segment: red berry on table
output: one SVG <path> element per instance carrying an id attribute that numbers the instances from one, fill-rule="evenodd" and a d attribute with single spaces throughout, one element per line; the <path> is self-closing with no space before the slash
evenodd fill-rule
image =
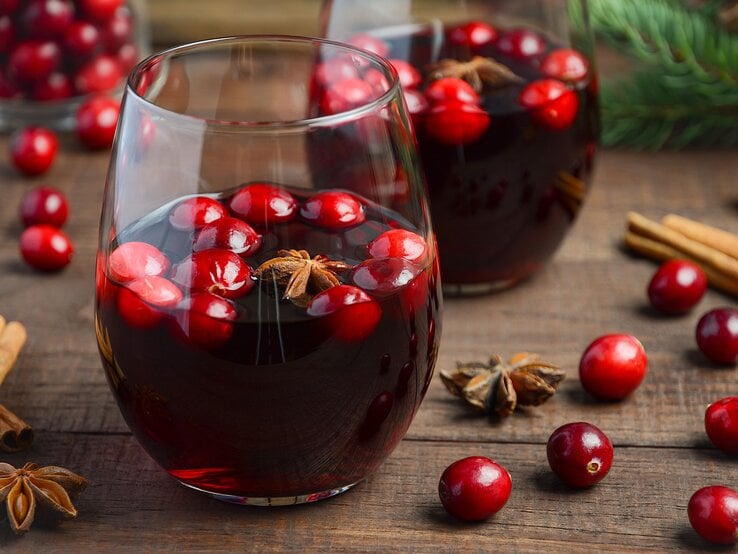
<path id="1" fill-rule="evenodd" d="M 501 34 L 498 38 L 496 44 L 498 51 L 505 55 L 515 58 L 522 59 L 531 58 L 542 54 L 546 48 L 546 44 L 543 38 L 537 32 L 524 28 L 520 28 L 507 31 Z"/>
<path id="2" fill-rule="evenodd" d="M 479 96 L 471 85 L 465 81 L 461 79 L 453 77 L 445 77 L 432 82 L 425 91 L 425 95 L 427 99 L 431 104 L 444 103 L 455 101 L 468 104 L 479 104 L 481 100 Z"/>
<path id="3" fill-rule="evenodd" d="M 238 317 L 238 311 L 229 300 L 208 292 L 200 292 L 187 297 L 178 305 L 175 317 L 177 328 L 177 333 L 184 341 L 201 348 L 211 350 L 222 345 L 230 339 L 233 333 L 233 323 Z"/>
<path id="4" fill-rule="evenodd" d="M 589 64 L 584 55 L 574 49 L 562 48 L 553 51 L 546 56 L 541 63 L 541 71 L 545 76 L 567 82 L 579 82 L 584 80 L 588 76 L 589 70 Z"/>
<path id="5" fill-rule="evenodd" d="M 332 230 L 345 228 L 360 224 L 365 220 L 364 208 L 360 201 L 353 195 L 345 192 L 328 190 L 314 195 L 304 202 L 300 210 L 301 218 L 309 223 Z"/>
<path id="6" fill-rule="evenodd" d="M 77 136 L 83 145 L 92 150 L 110 148 L 114 139 L 120 109 L 120 105 L 118 101 L 109 97 L 99 96 L 86 100 L 79 108 L 76 113 L 76 130 Z"/>
<path id="7" fill-rule="evenodd" d="M 703 297 L 707 288 L 707 279 L 703 270 L 696 264 L 687 260 L 670 260 L 661 265 L 650 281 L 647 292 L 651 305 L 658 310 L 667 314 L 683 314 L 691 310 Z"/>
<path id="8" fill-rule="evenodd" d="M 473 456 L 456 461 L 446 468 L 440 479 L 438 489 L 440 499 L 447 512 L 458 519 L 473 521 L 479 521 L 489 518 L 500 510 L 507 502 L 512 490 L 512 480 L 508 471 L 501 465 L 488 458 L 480 456 Z"/>
<path id="9" fill-rule="evenodd" d="M 75 21 L 67 27 L 62 40 L 62 44 L 65 51 L 79 59 L 84 59 L 93 55 L 100 45 L 100 33 L 97 27 L 91 23 L 86 21 Z"/>
<path id="10" fill-rule="evenodd" d="M 590 395 L 603 400 L 619 400 L 624 398 L 634 391 L 642 382 L 647 372 L 648 361 L 644 348 L 638 339 L 633 336 L 625 334 L 612 334 L 599 337 L 590 344 L 584 352 L 580 360 L 579 373 L 582 386 Z"/>
<path id="11" fill-rule="evenodd" d="M 715 364 L 734 365 L 738 359 L 738 310 L 726 307 L 711 310 L 701 317 L 696 328 L 696 338 L 698 346 L 705 356 Z"/>
<path id="12" fill-rule="evenodd" d="M 331 84 L 323 93 L 320 103 L 321 108 L 324 114 L 331 115 L 347 111 L 365 104 L 375 97 L 375 92 L 371 85 L 362 79 L 348 79 Z"/>
<path id="13" fill-rule="evenodd" d="M 386 57 L 389 52 L 389 47 L 387 43 L 378 38 L 368 34 L 357 34 L 348 39 L 347 43 L 355 47 L 375 54 L 382 57 Z"/>
<path id="14" fill-rule="evenodd" d="M 155 276 L 147 276 L 128 282 L 117 296 L 117 307 L 121 316 L 129 325 L 140 328 L 147 328 L 152 327 L 158 323 L 164 318 L 166 309 L 174 308 L 182 299 L 182 293 L 178 287 L 166 278 Z"/>
<path id="15" fill-rule="evenodd" d="M 352 272 L 352 280 L 359 287 L 376 295 L 383 296 L 389 295 L 406 286 L 418 276 L 419 270 L 412 262 L 398 258 L 373 258 L 364 261 L 355 267 Z"/>
<path id="16" fill-rule="evenodd" d="M 738 397 L 733 396 L 721 399 L 711 404 L 707 409 L 705 415 L 705 427 L 707 435 L 714 446 L 727 453 L 733 455 L 738 455 Z"/>
<path id="17" fill-rule="evenodd" d="M 22 21 L 30 36 L 38 38 L 57 38 L 63 35 L 68 26 L 74 21 L 74 7 L 72 3 L 66 0 L 31 0 L 24 9 L 21 15 Z"/>
<path id="18" fill-rule="evenodd" d="M 552 471 L 566 484 L 575 488 L 582 488 L 591 486 L 602 480 L 608 473 L 612 465 L 613 453 L 613 447 L 611 441 L 597 426 L 584 422 L 576 422 L 563 425 L 555 430 L 550 437 L 547 444 L 547 458 Z"/>
<path id="19" fill-rule="evenodd" d="M 23 258 L 31 267 L 44 271 L 57 271 L 68 265 L 72 258 L 74 250 L 72 243 L 68 236 L 56 227 L 41 224 L 29 227 L 24 230 L 20 237 L 20 251 Z"/>
<path id="20" fill-rule="evenodd" d="M 74 93 L 74 89 L 71 81 L 68 76 L 63 73 L 55 72 L 50 74 L 46 77 L 34 83 L 31 94 L 34 100 L 45 101 L 55 101 L 70 98 Z"/>
<path id="21" fill-rule="evenodd" d="M 236 254 L 228 250 L 220 249 L 210 249 L 193 253 L 184 260 L 172 268 L 171 276 L 172 280 L 183 288 L 195 291 L 207 291 L 228 298 L 236 298 L 248 294 L 255 284 L 250 266 Z"/>
<path id="22" fill-rule="evenodd" d="M 468 48 L 473 52 L 477 52 L 481 49 L 494 43 L 498 38 L 498 32 L 493 26 L 487 23 L 479 21 L 472 21 L 463 25 L 451 29 L 448 35 L 448 41 L 454 45 Z"/>
<path id="23" fill-rule="evenodd" d="M 124 283 L 147 276 L 160 276 L 166 273 L 170 266 L 170 262 L 164 253 L 154 246 L 147 243 L 134 241 L 121 244 L 108 256 L 108 268 L 111 278 L 119 283 Z"/>
<path id="24" fill-rule="evenodd" d="M 174 207 L 169 216 L 169 222 L 176 229 L 182 231 L 190 231 L 200 229 L 228 215 L 226 208 L 218 201 L 212 198 L 204 196 L 196 196 L 187 199 L 179 203 Z"/>
<path id="25" fill-rule="evenodd" d="M 47 186 L 40 186 L 27 191 L 24 195 L 21 200 L 19 211 L 20 218 L 24 227 L 28 227 L 32 225 L 43 224 L 51 225 L 55 227 L 62 227 L 66 221 L 68 216 L 68 203 L 63 193 L 59 190 L 55 188 Z"/>
<path id="26" fill-rule="evenodd" d="M 10 53 L 7 64 L 10 74 L 19 80 L 30 83 L 42 79 L 58 69 L 61 62 L 61 54 L 60 49 L 55 42 L 46 40 L 26 40 L 16 44 Z"/>
<path id="27" fill-rule="evenodd" d="M 406 61 L 399 59 L 390 59 L 389 62 L 397 72 L 400 83 L 403 88 L 410 89 L 416 88 L 422 83 L 422 77 L 419 71 L 411 64 Z"/>
<path id="28" fill-rule="evenodd" d="M 10 151 L 12 163 L 18 170 L 27 175 L 38 175 L 47 171 L 54 162 L 58 148 L 58 142 L 55 134 L 50 130 L 40 127 L 28 127 L 13 134 L 10 140 Z"/>
<path id="29" fill-rule="evenodd" d="M 123 4 L 124 0 L 79 0 L 79 4 L 84 14 L 91 19 L 95 21 L 105 21 L 110 19 Z"/>
<path id="30" fill-rule="evenodd" d="M 298 204 L 295 198 L 287 191 L 277 186 L 264 183 L 253 183 L 246 186 L 238 191 L 231 199 L 229 203 L 229 209 L 237 217 L 255 225 L 263 226 L 292 220 L 297 214 Z"/>
<path id="31" fill-rule="evenodd" d="M 374 258 L 402 258 L 416 263 L 421 262 L 425 258 L 427 251 L 427 243 L 422 237 L 415 233 L 404 229 L 393 229 L 383 233 L 368 244 L 368 252 Z"/>
<path id="32" fill-rule="evenodd" d="M 709 542 L 719 544 L 736 544 L 738 525 L 738 492 L 724 486 L 708 486 L 700 489 L 693 494 L 689 501 L 688 508 L 688 515 L 690 523 L 696 532 L 704 539 Z"/>
<path id="33" fill-rule="evenodd" d="M 223 217 L 203 226 L 198 233 L 193 245 L 193 252 L 213 248 L 219 248 L 231 251 L 242 256 L 247 257 L 256 254 L 261 245 L 261 237 L 250 225 L 239 219 L 231 217 Z"/>
<path id="34" fill-rule="evenodd" d="M 307 314 L 314 317 L 325 317 L 330 327 L 332 336 L 340 340 L 349 342 L 362 340 L 368 337 L 374 330 L 379 322 L 382 312 L 380 305 L 361 289 L 348 285 L 338 285 L 325 290 L 314 296 L 307 307 Z"/>
<path id="35" fill-rule="evenodd" d="M 425 129 L 429 135 L 439 142 L 451 145 L 463 145 L 472 143 L 480 139 L 490 125 L 491 119 L 489 115 L 477 105 L 452 101 L 437 104 L 428 111 L 425 120 Z"/>
<path id="36" fill-rule="evenodd" d="M 123 73 L 120 64 L 115 56 L 107 55 L 99 55 L 86 63 L 77 71 L 74 77 L 74 82 L 76 90 L 82 94 L 101 93 L 108 92 L 116 88 L 123 77 Z"/>
<path id="37" fill-rule="evenodd" d="M 562 130 L 570 127 L 576 118 L 579 106 L 579 99 L 575 92 L 571 90 L 562 82 L 554 79 L 544 79 L 529 83 L 521 92 L 519 100 L 522 106 L 530 110 L 531 116 L 539 125 L 555 130 Z"/>

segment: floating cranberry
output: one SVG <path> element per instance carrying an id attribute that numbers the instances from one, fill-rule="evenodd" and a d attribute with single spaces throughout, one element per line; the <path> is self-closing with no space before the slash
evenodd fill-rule
<path id="1" fill-rule="evenodd" d="M 391 294 L 408 285 L 418 275 L 418 268 L 409 261 L 398 258 L 368 259 L 355 267 L 352 273 L 353 282 L 363 289 L 377 295 L 386 295 Z"/>
<path id="2" fill-rule="evenodd" d="M 22 21 L 30 36 L 50 39 L 57 38 L 64 34 L 67 28 L 74 20 L 74 7 L 71 2 L 64 0 L 31 0 L 25 8 L 21 16 Z"/>
<path id="3" fill-rule="evenodd" d="M 111 278 L 120 283 L 124 283 L 148 276 L 160 276 L 166 273 L 170 266 L 170 262 L 164 253 L 154 246 L 147 243 L 134 241 L 121 244 L 111 253 L 108 259 L 108 270 Z"/>
<path id="4" fill-rule="evenodd" d="M 404 229 L 393 229 L 383 233 L 368 244 L 368 252 L 374 258 L 402 258 L 415 263 L 420 262 L 425 258 L 427 251 L 427 243 L 422 237 L 415 233 Z"/>
<path id="5" fill-rule="evenodd" d="M 704 539 L 712 543 L 721 544 L 735 544 L 738 536 L 738 492 L 725 486 L 708 486 L 700 489 L 693 494 L 688 505 L 688 516 L 693 529 Z"/>
<path id="6" fill-rule="evenodd" d="M 332 230 L 345 228 L 361 224 L 365 219 L 364 207 L 356 197 L 346 192 L 327 190 L 314 195 L 304 202 L 300 210 L 301 217 L 309 223 Z"/>
<path id="7" fill-rule="evenodd" d="M 63 193 L 58 189 L 48 186 L 40 186 L 27 191 L 24 195 L 21 200 L 19 211 L 20 219 L 24 227 L 40 224 L 47 224 L 58 228 L 63 226 L 67 219 L 68 215 L 68 203 Z"/>
<path id="8" fill-rule="evenodd" d="M 324 114 L 331 115 L 347 111 L 356 108 L 365 104 L 372 99 L 375 95 L 374 91 L 371 85 L 365 81 L 360 79 L 347 79 L 332 84 L 325 90 L 321 98 L 321 108 Z"/>
<path id="9" fill-rule="evenodd" d="M 705 415 L 705 427 L 707 435 L 714 446 L 727 453 L 733 455 L 738 455 L 738 397 L 730 396 L 719 400 L 711 404 L 707 409 Z"/>
<path id="10" fill-rule="evenodd" d="M 79 0 L 79 3 L 83 11 L 90 19 L 101 22 L 104 21 L 109 20 L 123 4 L 123 0 Z"/>
<path id="11" fill-rule="evenodd" d="M 397 72 L 400 83 L 403 88 L 410 89 L 416 88 L 422 83 L 422 77 L 419 71 L 412 65 L 406 61 L 399 59 L 390 59 L 389 62 L 394 67 Z"/>
<path id="12" fill-rule="evenodd" d="M 207 225 L 227 216 L 227 210 L 221 203 L 212 198 L 204 196 L 196 196 L 187 199 L 177 204 L 169 215 L 169 222 L 176 229 L 182 231 L 190 231 L 200 229 Z"/>
<path id="13" fill-rule="evenodd" d="M 58 148 L 58 142 L 55 134 L 50 130 L 40 127 L 28 127 L 13 134 L 10 140 L 10 151 L 12 163 L 18 170 L 27 175 L 38 175 L 47 171 L 54 162 Z"/>
<path id="14" fill-rule="evenodd" d="M 738 357 L 738 310 L 726 307 L 711 310 L 701 317 L 696 328 L 696 339 L 699 348 L 714 364 L 729 365 L 735 364 Z"/>
<path id="15" fill-rule="evenodd" d="M 115 12 L 113 16 L 100 27 L 101 40 L 108 52 L 115 52 L 122 46 L 130 42 L 133 32 L 133 21 L 129 10 L 125 8 L 121 8 Z"/>
<path id="16" fill-rule="evenodd" d="M 389 52 L 389 47 L 387 43 L 380 39 L 368 34 L 358 34 L 351 37 L 347 42 L 354 47 L 364 50 L 382 57 L 386 57 Z"/>
<path id="17" fill-rule="evenodd" d="M 479 21 L 472 21 L 463 25 L 451 29 L 448 35 L 448 40 L 451 44 L 469 49 L 475 53 L 492 44 L 498 39 L 498 31 L 491 25 L 487 23 Z"/>
<path id="18" fill-rule="evenodd" d="M 123 77 L 123 74 L 119 63 L 116 57 L 108 55 L 101 55 L 94 58 L 82 66 L 77 72 L 74 77 L 75 87 L 80 94 L 102 93 L 110 91 L 116 87 Z"/>
<path id="19" fill-rule="evenodd" d="M 339 81 L 350 79 L 358 79 L 359 75 L 357 67 L 350 59 L 344 58 L 335 58 L 319 63 L 315 68 L 314 73 L 315 81 L 319 84 L 325 86 L 330 86 Z"/>
<path id="20" fill-rule="evenodd" d="M 247 294 L 254 286 L 251 268 L 236 254 L 230 251 L 221 249 L 210 249 L 193 253 L 180 263 L 173 267 L 171 277 L 174 282 L 187 289 L 198 291 L 207 291 L 228 298 L 236 298 Z"/>
<path id="21" fill-rule="evenodd" d="M 70 98 L 74 93 L 74 89 L 71 81 L 67 75 L 57 72 L 50 74 L 46 77 L 34 83 L 31 95 L 34 100 L 45 101 L 56 101 Z"/>
<path id="22" fill-rule="evenodd" d="M 72 243 L 68 236 L 57 228 L 50 225 L 34 225 L 24 230 L 20 237 L 20 251 L 23 258 L 31 267 L 44 271 L 57 271 L 68 265 L 72 258 L 74 250 Z"/>
<path id="23" fill-rule="evenodd" d="M 15 27 L 10 17 L 6 15 L 0 15 L 0 55 L 4 54 L 8 52 L 15 39 L 16 32 L 15 31 Z"/>
<path id="24" fill-rule="evenodd" d="M 613 447 L 608 437 L 598 428 L 591 424 L 583 422 L 576 422 L 563 425 L 555 430 L 550 437 L 547 444 L 547 455 L 549 464 L 554 473 L 566 484 L 575 488 L 582 488 L 591 486 L 597 483 L 605 477 L 609 471 L 612 464 L 613 454 Z"/>
<path id="25" fill-rule="evenodd" d="M 261 237 L 250 225 L 239 219 L 231 217 L 222 217 L 210 223 L 204 225 L 197 235 L 193 245 L 193 251 L 197 251 L 215 248 L 219 248 L 231 251 L 242 256 L 247 257 L 256 254 L 261 245 Z"/>
<path id="26" fill-rule="evenodd" d="M 553 51 L 544 58 L 541 64 L 541 71 L 545 76 L 567 82 L 579 82 L 584 80 L 588 76 L 589 68 L 589 64 L 586 58 L 582 54 L 575 50 L 566 48 L 562 48 Z"/>
<path id="27" fill-rule="evenodd" d="M 229 203 L 229 209 L 237 217 L 243 219 L 249 223 L 262 226 L 291 220 L 296 216 L 298 205 L 294 197 L 287 191 L 275 185 L 260 183 L 255 183 L 246 186 L 237 192 L 231 199 Z"/>
<path id="28" fill-rule="evenodd" d="M 490 125 L 491 118 L 487 113 L 476 105 L 458 102 L 443 102 L 435 105 L 429 110 L 425 119 L 425 127 L 428 134 L 436 140 L 445 144 L 454 145 L 463 145 L 475 142 L 480 139 Z"/>
<path id="29" fill-rule="evenodd" d="M 447 512 L 458 519 L 473 521 L 479 521 L 489 518 L 500 510 L 507 502 L 512 490 L 512 480 L 508 471 L 501 465 L 488 458 L 480 456 L 472 456 L 456 461 L 446 468 L 440 479 L 438 489 L 440 499 Z"/>
<path id="30" fill-rule="evenodd" d="M 109 97 L 99 96 L 86 100 L 79 108 L 76 113 L 76 132 L 79 139 L 89 150 L 110 148 L 113 142 L 120 110 L 120 105 L 118 101 Z"/>
<path id="31" fill-rule="evenodd" d="M 119 293 L 117 299 L 117 308 L 123 320 L 132 327 L 147 328 L 152 327 L 161 321 L 165 315 L 165 310 L 173 308 L 182 300 L 182 293 L 176 285 L 167 279 L 156 276 L 148 276 L 129 281 Z"/>
<path id="32" fill-rule="evenodd" d="M 307 307 L 307 314 L 316 317 L 325 317 L 331 329 L 331 334 L 340 340 L 349 342 L 362 340 L 368 337 L 374 330 L 379 322 L 382 312 L 380 305 L 362 290 L 350 285 L 338 285 L 325 290 L 314 296 Z"/>
<path id="33" fill-rule="evenodd" d="M 562 130 L 570 127 L 576 118 L 579 105 L 578 96 L 563 83 L 553 79 L 543 79 L 528 84 L 520 94 L 520 104 L 529 110 L 534 121 L 543 126 L 555 130 Z"/>
<path id="34" fill-rule="evenodd" d="M 521 59 L 531 58 L 542 54 L 546 48 L 546 44 L 543 38 L 536 32 L 526 28 L 520 28 L 507 31 L 501 34 L 496 43 L 498 51 L 510 57 Z"/>
<path id="35" fill-rule="evenodd" d="M 682 314 L 691 310 L 703 297 L 707 288 L 707 279 L 703 270 L 696 264 L 687 260 L 670 260 L 661 265 L 650 281 L 647 291 L 651 305 L 659 311 L 669 314 Z"/>
<path id="36" fill-rule="evenodd" d="M 221 346 L 231 338 L 233 331 L 233 322 L 238 318 L 238 312 L 231 302 L 219 296 L 206 292 L 200 292 L 186 298 L 179 304 L 175 318 L 178 328 L 178 334 L 187 342 L 204 349 L 211 350 Z"/>
<path id="37" fill-rule="evenodd" d="M 455 101 L 467 104 L 479 104 L 481 100 L 479 96 L 470 84 L 461 79 L 452 77 L 445 77 L 432 82 L 425 91 L 425 96 L 431 104 L 446 103 Z"/>
<path id="38" fill-rule="evenodd" d="M 27 40 L 19 43 L 11 50 L 8 60 L 8 69 L 13 76 L 22 81 L 33 82 L 42 79 L 56 70 L 60 66 L 61 58 L 61 53 L 57 44 L 51 41 L 37 40 Z"/>
<path id="39" fill-rule="evenodd" d="M 605 400 L 619 400 L 624 398 L 634 391 L 642 382 L 647 372 L 648 361 L 644 348 L 638 339 L 633 336 L 625 334 L 611 334 L 599 337 L 588 346 L 581 358 L 579 368 L 579 373 L 582 386 L 589 393 L 597 398 Z"/>
<path id="40" fill-rule="evenodd" d="M 75 21 L 67 27 L 62 40 L 63 47 L 69 54 L 82 59 L 92 56 L 100 45 L 100 34 L 97 27 L 86 21 Z"/>

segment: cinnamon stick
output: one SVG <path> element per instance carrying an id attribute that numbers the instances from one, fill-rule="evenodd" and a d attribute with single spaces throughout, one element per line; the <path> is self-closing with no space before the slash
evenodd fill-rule
<path id="1" fill-rule="evenodd" d="M 2 322 L 2 327 L 0 330 L 0 386 L 12 368 L 17 358 L 27 339 L 27 335 L 25 327 L 19 322 L 15 321 L 5 324 L 5 320 L 3 317 Z"/>
<path id="2" fill-rule="evenodd" d="M 693 220 L 674 214 L 670 214 L 661 219 L 662 225 L 676 231 L 693 240 L 720 251 L 734 258 L 738 258 L 738 236 L 724 230 Z"/>
<path id="3" fill-rule="evenodd" d="M 2 404 L 0 404 L 0 450 L 10 453 L 24 450 L 32 444 L 34 436 L 32 428 Z"/>

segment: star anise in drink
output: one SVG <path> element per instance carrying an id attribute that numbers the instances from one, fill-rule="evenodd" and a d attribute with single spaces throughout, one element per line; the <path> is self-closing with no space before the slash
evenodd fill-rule
<path id="1" fill-rule="evenodd" d="M 283 298 L 291 301 L 297 306 L 306 307 L 314 295 L 318 293 L 340 284 L 338 274 L 350 269 L 351 265 L 340 261 L 332 260 L 322 255 L 317 255 L 311 258 L 310 254 L 304 250 L 281 250 L 277 252 L 277 256 L 261 264 L 254 273 L 260 280 L 268 280 L 270 276 L 272 281 L 284 289 Z"/>
<path id="2" fill-rule="evenodd" d="M 558 386 L 565 377 L 565 372 L 553 364 L 543 361 L 535 354 L 522 352 L 516 354 L 506 362 L 498 355 L 493 355 L 488 363 L 480 362 L 458 363 L 456 369 L 451 371 L 444 370 L 440 373 L 442 381 L 450 393 L 461 398 L 469 405 L 481 412 L 494 413 L 501 417 L 506 417 L 512 414 L 518 406 L 538 406 L 554 395 Z"/>
<path id="3" fill-rule="evenodd" d="M 468 82 L 476 92 L 481 92 L 485 85 L 490 88 L 500 88 L 512 83 L 519 83 L 525 81 L 521 77 L 514 73 L 511 69 L 491 58 L 476 56 L 467 63 L 452 59 L 444 59 L 439 61 L 429 74 L 429 80 L 432 81 L 446 77 L 460 78 Z"/>
<path id="4" fill-rule="evenodd" d="M 80 493 L 88 482 L 82 477 L 65 468 L 54 466 L 39 467 L 35 464 L 29 463 L 18 469 L 7 463 L 0 462 L 0 501 L 5 501 L 10 525 L 13 531 L 18 534 L 28 531 L 34 519 L 37 504 L 51 509 L 61 516 L 69 518 L 76 517 L 77 512 L 70 498 L 70 493 L 75 494 Z"/>

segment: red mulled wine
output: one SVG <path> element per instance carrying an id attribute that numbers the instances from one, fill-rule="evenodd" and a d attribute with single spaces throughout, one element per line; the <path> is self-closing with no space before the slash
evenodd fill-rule
<path id="1" fill-rule="evenodd" d="M 342 490 L 373 472 L 402 438 L 430 383 L 439 341 L 440 286 L 434 246 L 403 217 L 354 194 L 339 190 L 304 191 L 266 183 L 252 183 L 226 193 L 193 196 L 176 200 L 118 232 L 98 261 L 96 330 L 106 373 L 125 420 L 149 453 L 173 476 L 187 485 L 226 497 L 269 499 L 274 502 L 310 500 Z"/>

